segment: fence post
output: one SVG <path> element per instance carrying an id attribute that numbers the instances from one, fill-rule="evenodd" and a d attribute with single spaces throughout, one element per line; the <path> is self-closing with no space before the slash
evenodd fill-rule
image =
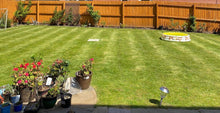
<path id="1" fill-rule="evenodd" d="M 155 27 L 157 30 L 158 26 L 158 3 L 156 3 L 155 6 Z"/>
<path id="2" fill-rule="evenodd" d="M 39 1 L 37 1 L 37 6 L 36 9 L 37 7 L 36 11 L 37 15 L 36 17 L 36 21 L 39 22 Z"/>
<path id="3" fill-rule="evenodd" d="M 63 3 L 62 9 L 63 8 L 64 11 L 65 7 L 65 0 Z"/>
<path id="4" fill-rule="evenodd" d="M 122 2 L 121 11 L 122 9 L 121 14 L 121 24 L 124 24 L 124 2 Z"/>
<path id="5" fill-rule="evenodd" d="M 196 10 L 196 4 L 193 4 L 192 8 L 193 8 L 192 16 L 194 16 L 195 18 Z"/>

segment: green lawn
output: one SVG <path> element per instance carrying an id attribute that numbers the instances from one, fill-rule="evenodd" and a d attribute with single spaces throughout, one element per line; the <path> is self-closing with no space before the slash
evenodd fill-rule
<path id="1" fill-rule="evenodd" d="M 22 63 L 23 59 L 30 58 L 31 55 L 36 54 L 42 54 L 45 68 L 58 58 L 64 58 L 70 60 L 70 75 L 73 76 L 75 72 L 79 70 L 81 63 L 87 59 L 92 58 L 96 59 L 93 71 L 92 85 L 97 91 L 99 105 L 111 105 L 156 106 L 148 101 L 151 99 L 160 99 L 160 93 L 159 89 L 161 86 L 165 86 L 170 89 L 170 93 L 164 100 L 164 105 L 169 106 L 192 107 L 220 107 L 220 35 L 209 34 L 189 33 L 192 40 L 189 42 L 169 42 L 160 40 L 161 34 L 167 31 L 155 30 L 133 29 L 93 28 L 73 27 L 41 26 L 19 26 L 0 31 L 0 86 L 11 82 L 12 78 L 9 78 L 13 71 L 13 65 L 17 63 Z M 87 39 L 101 39 L 101 42 L 88 42 Z"/>

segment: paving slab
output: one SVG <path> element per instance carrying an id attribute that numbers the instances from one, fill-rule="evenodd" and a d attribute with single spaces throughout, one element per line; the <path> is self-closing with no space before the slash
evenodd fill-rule
<path id="1" fill-rule="evenodd" d="M 131 113 L 131 109 L 130 109 L 122 108 L 124 109 L 120 108 L 116 108 L 110 107 L 108 111 L 108 113 Z"/>
<path id="2" fill-rule="evenodd" d="M 202 113 L 220 113 L 220 110 L 210 110 L 204 109 L 200 109 L 199 112 Z"/>
<path id="3" fill-rule="evenodd" d="M 151 108 L 135 108 L 137 109 L 133 109 L 132 108 L 131 113 L 201 113 L 197 110 L 192 110 L 178 109 L 165 109 Z"/>
<path id="4" fill-rule="evenodd" d="M 98 107 L 92 112 L 95 113 L 108 113 L 108 107 Z"/>

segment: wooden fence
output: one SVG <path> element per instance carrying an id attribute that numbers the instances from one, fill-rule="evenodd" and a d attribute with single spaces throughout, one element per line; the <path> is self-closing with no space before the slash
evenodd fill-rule
<path id="1" fill-rule="evenodd" d="M 128 1 L 122 2 L 114 1 L 110 2 L 98 1 L 79 1 L 81 2 L 73 1 L 33 1 L 32 3 L 31 12 L 28 16 L 26 20 L 31 21 L 31 18 L 38 21 L 42 23 L 49 20 L 52 16 L 56 6 L 59 10 L 64 9 L 67 3 L 80 3 L 79 12 L 81 16 L 81 25 L 86 21 L 88 16 L 90 16 L 86 12 L 87 7 L 86 4 L 91 4 L 94 6 L 94 10 L 98 10 L 101 15 L 100 23 L 105 22 L 107 26 L 118 26 L 123 23 L 126 27 L 138 27 L 157 28 L 160 26 L 168 27 L 171 23 L 170 19 L 174 19 L 174 23 L 178 23 L 179 29 L 184 23 L 189 21 L 189 16 L 196 16 L 197 28 L 201 24 L 205 23 L 206 30 L 211 31 L 220 31 L 220 4 L 200 4 L 194 3 L 172 2 L 164 2 L 156 1 L 158 2 L 144 1 L 136 2 Z M 16 9 L 13 4 L 12 6 L 8 6 L 10 13 L 11 18 Z"/>

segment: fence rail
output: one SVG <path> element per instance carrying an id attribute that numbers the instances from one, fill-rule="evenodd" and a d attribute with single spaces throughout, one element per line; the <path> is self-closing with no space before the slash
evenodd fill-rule
<path id="1" fill-rule="evenodd" d="M 117 1 L 108 2 L 100 1 L 79 1 L 81 2 L 73 1 L 32 1 L 31 13 L 28 15 L 26 20 L 30 20 L 31 17 L 42 23 L 49 20 L 52 16 L 56 6 L 59 10 L 65 9 L 65 3 L 80 3 L 79 12 L 81 16 L 81 24 L 85 23 L 88 19 L 89 14 L 85 12 L 87 8 L 86 4 L 91 4 L 94 6 L 94 10 L 98 10 L 101 15 L 100 23 L 105 22 L 107 26 L 120 26 L 120 23 L 128 27 L 142 27 L 157 28 L 160 26 L 168 27 L 171 23 L 170 19 L 174 19 L 174 23 L 178 22 L 178 27 L 182 26 L 184 23 L 189 21 L 189 16 L 195 16 L 196 18 L 197 25 L 205 23 L 206 25 L 206 30 L 211 31 L 216 31 L 220 30 L 220 4 L 205 4 L 191 3 L 177 2 L 145 1 L 137 2 L 127 1 L 123 2 Z M 0 6 L 8 8 L 10 13 L 9 15 L 12 19 L 14 13 L 16 9 L 15 5 L 17 4 L 17 2 L 11 0 L 7 1 L 8 0 L 3 0 L 4 4 Z M 14 4 L 14 5 L 6 5 L 8 4 Z M 26 4 L 29 2 L 25 2 Z"/>

